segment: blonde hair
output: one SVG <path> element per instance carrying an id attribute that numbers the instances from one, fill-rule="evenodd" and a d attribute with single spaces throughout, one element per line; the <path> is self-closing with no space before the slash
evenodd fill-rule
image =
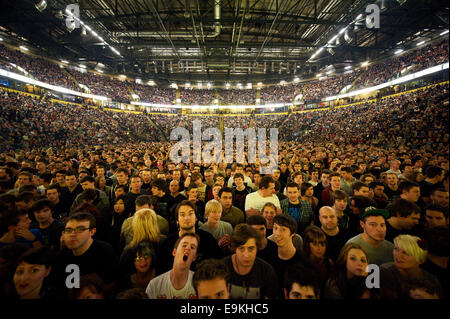
<path id="1" fill-rule="evenodd" d="M 208 201 L 205 207 L 205 217 L 208 217 L 210 212 L 215 212 L 219 211 L 222 212 L 222 206 L 217 200 L 213 199 L 209 201 Z"/>
<path id="2" fill-rule="evenodd" d="M 160 239 L 160 231 L 157 222 L 157 217 L 155 211 L 147 208 L 144 208 L 137 211 L 134 215 L 132 219 L 132 224 L 133 238 L 127 247 L 133 247 L 144 241 L 150 241 L 148 242 L 158 243 Z"/>
<path id="3" fill-rule="evenodd" d="M 418 243 L 421 239 L 421 238 L 415 236 L 407 235 L 400 235 L 394 238 L 394 245 L 396 246 L 410 256 L 413 256 L 418 263 L 423 263 L 426 259 L 427 255 L 427 251 L 421 248 Z"/>

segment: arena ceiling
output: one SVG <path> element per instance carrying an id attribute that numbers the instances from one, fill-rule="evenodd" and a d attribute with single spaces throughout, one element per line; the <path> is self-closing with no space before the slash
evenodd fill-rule
<path id="1" fill-rule="evenodd" d="M 192 0 L 46 0 L 47 6 L 42 12 L 36 9 L 35 4 L 43 0 L 2 1 L 0 20 L 2 31 L 12 37 L 22 37 L 32 44 L 47 52 L 48 56 L 89 63 L 92 68 L 99 62 L 114 72 L 166 83 L 187 81 L 242 82 L 257 82 L 272 83 L 297 76 L 307 77 L 330 65 L 338 69 L 350 64 L 376 58 L 399 45 L 400 41 L 409 37 L 422 36 L 437 30 L 448 29 L 448 6 L 446 1 L 426 0 Z M 121 54 L 116 54 L 96 37 L 82 27 L 70 30 L 66 27 L 65 7 L 72 3 L 78 3 L 80 8 L 80 19 Z M 367 28 L 364 17 L 366 8 L 370 4 L 377 4 L 381 11 L 380 28 Z M 348 31 L 339 35 L 338 40 L 329 41 L 346 26 Z M 324 51 L 312 58 L 313 54 L 322 47 Z M 355 20 L 362 13 L 362 18 Z"/>

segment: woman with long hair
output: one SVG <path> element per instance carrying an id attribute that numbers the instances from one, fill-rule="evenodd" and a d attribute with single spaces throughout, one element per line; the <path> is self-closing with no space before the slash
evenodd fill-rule
<path id="1" fill-rule="evenodd" d="M 366 269 L 368 265 L 369 261 L 367 253 L 364 251 L 360 245 L 353 243 L 347 243 L 341 250 L 335 264 L 335 270 L 331 275 L 326 284 L 324 291 L 324 299 L 343 299 L 346 294 L 347 287 L 350 279 L 356 276 L 367 276 Z"/>
<path id="2" fill-rule="evenodd" d="M 327 243 L 326 235 L 324 233 L 319 227 L 313 225 L 307 227 L 304 234 L 303 247 L 303 253 L 309 260 L 314 267 L 316 271 L 319 282 L 320 289 L 323 291 L 327 280 L 333 271 L 334 269 L 334 265 L 332 261 L 325 254 Z"/>

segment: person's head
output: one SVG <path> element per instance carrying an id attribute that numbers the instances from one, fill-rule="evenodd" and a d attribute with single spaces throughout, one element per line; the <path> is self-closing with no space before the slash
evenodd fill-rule
<path id="1" fill-rule="evenodd" d="M 32 248 L 23 253 L 16 261 L 17 266 L 13 278 L 14 287 L 20 299 L 36 299 L 40 298 L 43 288 L 45 279 L 49 276 L 54 259 L 54 253 L 47 247 L 42 247 L 38 248 Z"/>
<path id="2" fill-rule="evenodd" d="M 252 215 L 247 218 L 246 223 L 256 230 L 259 234 L 260 234 L 261 238 L 266 238 L 267 221 L 266 220 L 263 216 L 259 215 Z"/>
<path id="3" fill-rule="evenodd" d="M 186 189 L 185 191 L 187 196 L 189 200 L 197 200 L 199 193 L 197 184 L 191 183 Z"/>
<path id="4" fill-rule="evenodd" d="M 286 190 L 287 196 L 290 202 L 293 203 L 298 202 L 300 195 L 300 187 L 297 183 L 293 182 L 289 182 L 286 186 Z"/>
<path id="5" fill-rule="evenodd" d="M 362 196 L 369 197 L 369 186 L 363 182 L 357 181 L 353 184 L 353 191 L 355 196 Z"/>
<path id="6" fill-rule="evenodd" d="M 234 229 L 230 239 L 232 251 L 236 254 L 236 261 L 238 266 L 242 267 L 251 268 L 255 261 L 258 249 L 260 248 L 260 234 L 249 225 L 245 224 L 237 224 Z"/>
<path id="7" fill-rule="evenodd" d="M 449 192 L 443 188 L 435 188 L 430 196 L 430 198 L 433 203 L 443 207 L 446 207 L 448 210 L 449 204 Z"/>
<path id="8" fill-rule="evenodd" d="M 301 192 L 301 195 L 307 197 L 313 197 L 314 193 L 314 189 L 313 185 L 307 182 L 303 182 L 305 183 L 302 183 L 300 188 Z"/>
<path id="9" fill-rule="evenodd" d="M 157 216 L 154 210 L 148 208 L 144 208 L 137 211 L 133 216 L 132 222 L 131 224 L 133 232 L 133 237 L 129 245 L 131 247 L 136 247 L 140 243 L 144 241 L 155 243 L 158 243 L 160 239 L 160 232 L 157 221 Z"/>
<path id="10" fill-rule="evenodd" d="M 330 177 L 331 171 L 327 170 L 323 170 L 320 177 L 322 185 L 327 188 L 330 182 Z"/>
<path id="11" fill-rule="evenodd" d="M 70 188 L 74 188 L 77 184 L 78 182 L 78 178 L 77 174 L 73 171 L 68 171 L 67 175 L 65 177 L 65 181 L 66 185 Z"/>
<path id="12" fill-rule="evenodd" d="M 447 227 L 443 226 L 436 226 L 438 227 L 429 228 L 425 230 L 422 236 L 426 244 L 427 248 L 428 254 L 440 257 L 449 257 L 449 231 Z"/>
<path id="13" fill-rule="evenodd" d="M 22 186 L 29 184 L 31 184 L 32 180 L 33 177 L 31 173 L 27 171 L 23 171 L 19 173 L 17 177 L 17 188 L 19 188 Z"/>
<path id="14" fill-rule="evenodd" d="M 374 208 L 376 207 L 368 207 L 361 213 L 360 217 L 361 221 L 360 220 L 360 225 L 365 235 L 368 239 L 378 243 L 382 243 L 385 239 L 386 233 L 386 219 L 389 218 L 389 212 L 385 210 Z"/>
<path id="15" fill-rule="evenodd" d="M 35 201 L 35 195 L 30 191 L 23 191 L 25 192 L 21 192 L 16 196 L 15 203 L 16 208 L 20 210 L 27 210 L 31 209 L 32 206 Z"/>
<path id="16" fill-rule="evenodd" d="M 219 196 L 220 202 L 224 209 L 228 209 L 232 206 L 233 196 L 233 191 L 231 188 L 227 187 L 222 187 L 218 194 Z"/>
<path id="17" fill-rule="evenodd" d="M 72 288 L 69 292 L 68 298 L 71 299 L 105 299 L 107 288 L 102 278 L 97 274 L 95 273 L 91 273 L 80 276 L 79 288 Z"/>
<path id="18" fill-rule="evenodd" d="M 413 299 L 440 299 L 441 297 L 439 292 L 440 290 L 436 283 L 428 279 L 422 278 L 408 278 L 405 284 L 405 289 L 408 298 Z"/>
<path id="19" fill-rule="evenodd" d="M 261 191 L 262 195 L 262 197 L 268 197 L 273 195 L 275 191 L 275 183 L 272 177 L 268 176 L 263 176 L 259 184 L 259 190 Z"/>
<path id="20" fill-rule="evenodd" d="M 195 228 L 195 226 L 197 219 L 196 213 L 197 209 L 195 205 L 192 201 L 186 200 L 184 200 L 178 204 L 175 209 L 177 219 L 177 223 L 180 229 L 180 230 L 187 231 L 193 231 Z"/>
<path id="21" fill-rule="evenodd" d="M 165 193 L 167 188 L 167 183 L 165 180 L 161 179 L 156 179 L 152 181 L 151 186 L 152 194 L 155 196 L 160 197 L 164 196 Z"/>
<path id="22" fill-rule="evenodd" d="M 299 264 L 295 264 L 288 266 L 284 274 L 284 291 L 285 299 L 320 299 L 320 293 L 319 284 L 316 273 L 314 271 Z"/>
<path id="23" fill-rule="evenodd" d="M 244 184 L 244 175 L 240 173 L 236 173 L 233 178 L 234 182 L 238 188 L 242 187 Z"/>
<path id="24" fill-rule="evenodd" d="M 348 196 L 346 192 L 338 189 L 338 190 L 333 191 L 331 194 L 331 202 L 334 209 L 341 212 L 345 210 L 348 204 Z"/>
<path id="25" fill-rule="evenodd" d="M 339 173 L 335 172 L 334 172 L 330 174 L 330 184 L 333 189 L 337 189 L 339 190 L 341 186 L 341 177 Z"/>
<path id="26" fill-rule="evenodd" d="M 313 169 L 311 172 L 311 180 L 315 182 L 317 182 L 319 180 L 320 170 L 318 169 Z"/>
<path id="27" fill-rule="evenodd" d="M 353 178 L 352 174 L 352 170 L 351 167 L 347 166 L 345 166 L 341 168 L 340 171 L 342 178 L 348 180 Z"/>
<path id="28" fill-rule="evenodd" d="M 425 216 L 426 228 L 430 228 L 438 226 L 448 226 L 449 222 L 448 215 L 448 208 L 443 207 L 435 204 L 432 204 L 426 207 Z"/>
<path id="29" fill-rule="evenodd" d="M 151 243 L 146 241 L 141 241 L 143 242 L 139 242 L 135 248 L 136 253 L 134 261 L 134 264 L 136 272 L 137 273 L 145 274 L 150 270 L 155 268 L 155 259 L 156 253 L 154 248 Z"/>
<path id="30" fill-rule="evenodd" d="M 369 259 L 367 254 L 360 245 L 353 243 L 348 243 L 342 248 L 336 261 L 336 271 L 344 271 L 346 279 L 349 279 L 354 276 L 362 276 L 366 274 L 366 269 L 369 263 Z"/>
<path id="31" fill-rule="evenodd" d="M 17 229 L 29 229 L 31 221 L 26 210 L 15 210 L 9 211 L 11 210 L 3 209 L 0 215 L 0 235 L 4 235 L 6 233 L 15 234 Z"/>
<path id="32" fill-rule="evenodd" d="M 291 174 L 291 181 L 299 185 L 300 185 L 305 181 L 303 173 L 299 171 L 295 171 L 295 172 Z"/>
<path id="33" fill-rule="evenodd" d="M 385 179 L 386 177 L 386 183 L 391 187 L 396 187 L 398 184 L 398 175 L 394 173 L 387 173 Z"/>
<path id="34" fill-rule="evenodd" d="M 305 256 L 311 259 L 319 260 L 323 259 L 326 250 L 327 242 L 326 236 L 324 232 L 317 226 L 311 225 L 306 228 L 305 230 L 303 242 L 303 252 Z"/>
<path id="35" fill-rule="evenodd" d="M 179 181 L 174 179 L 175 180 L 172 180 L 169 184 L 169 189 L 170 193 L 174 194 L 178 193 L 180 189 L 180 185 Z"/>
<path id="36" fill-rule="evenodd" d="M 273 220 L 273 230 L 274 240 L 278 247 L 284 247 L 288 245 L 292 244 L 292 239 L 296 233 L 297 229 L 297 222 L 293 217 L 285 215 L 276 215 Z"/>
<path id="37" fill-rule="evenodd" d="M 142 178 L 138 175 L 133 175 L 130 179 L 130 188 L 131 190 L 136 192 L 140 192 L 141 188 L 143 184 Z"/>
<path id="38" fill-rule="evenodd" d="M 350 202 L 350 207 L 352 214 L 360 216 L 363 211 L 368 207 L 373 206 L 371 207 L 376 207 L 377 205 L 375 201 L 367 197 L 361 196 L 352 196 Z"/>
<path id="39" fill-rule="evenodd" d="M 47 198 L 48 199 L 52 202 L 56 204 L 59 200 L 60 194 L 59 186 L 55 184 L 48 186 L 45 191 L 45 194 Z"/>
<path id="40" fill-rule="evenodd" d="M 443 180 L 445 171 L 440 167 L 433 165 L 429 165 L 425 170 L 425 175 L 427 179 L 433 180 L 436 182 L 440 182 Z"/>
<path id="41" fill-rule="evenodd" d="M 205 259 L 198 264 L 193 277 L 192 284 L 196 292 L 199 299 L 229 299 L 229 287 L 230 275 L 228 269 L 222 260 L 214 259 Z"/>
<path id="42" fill-rule="evenodd" d="M 402 198 L 414 203 L 418 201 L 420 197 L 420 188 L 419 184 L 405 180 L 401 182 L 400 183 L 398 189 L 401 194 Z"/>
<path id="43" fill-rule="evenodd" d="M 119 184 L 122 185 L 126 184 L 128 181 L 129 172 L 128 169 L 121 167 L 115 171 L 115 176 Z"/>
<path id="44" fill-rule="evenodd" d="M 211 185 L 214 183 L 214 174 L 212 170 L 211 169 L 207 169 L 206 171 L 205 169 L 204 176 L 206 184 Z"/>
<path id="45" fill-rule="evenodd" d="M 262 216 L 266 219 L 268 227 L 269 225 L 270 227 L 273 223 L 274 218 L 276 215 L 277 208 L 276 207 L 273 203 L 269 202 L 268 202 L 262 207 L 261 212 Z"/>
<path id="46" fill-rule="evenodd" d="M 80 212 L 70 215 L 66 223 L 64 231 L 64 241 L 67 248 L 73 250 L 83 250 L 83 248 L 89 247 L 92 242 L 92 238 L 96 231 L 96 221 L 94 216 L 89 213 Z"/>
<path id="47" fill-rule="evenodd" d="M 214 224 L 219 224 L 222 214 L 222 206 L 219 201 L 213 199 L 213 200 L 208 201 L 205 207 L 205 216 L 208 220 L 208 222 L 210 222 Z"/>
<path id="48" fill-rule="evenodd" d="M 369 184 L 375 181 L 375 177 L 371 174 L 364 174 L 360 177 L 360 181 L 366 184 L 367 185 L 371 185 Z"/>
<path id="49" fill-rule="evenodd" d="M 189 271 L 191 265 L 195 260 L 197 256 L 197 252 L 200 242 L 200 238 L 197 234 L 193 233 L 185 233 L 179 237 L 179 238 L 176 242 L 173 249 L 172 254 L 174 257 L 174 262 L 173 267 L 178 268 L 185 271 Z"/>
<path id="50" fill-rule="evenodd" d="M 328 206 L 324 206 L 320 208 L 319 213 L 319 220 L 321 224 L 321 227 L 327 231 L 335 231 L 338 226 L 338 219 L 337 214 L 334 208 Z"/>
<path id="51" fill-rule="evenodd" d="M 148 299 L 148 295 L 146 293 L 144 289 L 140 288 L 132 288 L 120 292 L 116 295 L 116 299 L 135 300 L 143 300 Z"/>
<path id="52" fill-rule="evenodd" d="M 244 169 L 244 165 L 240 163 L 237 163 L 235 169 L 235 173 L 245 174 L 243 173 L 245 173 Z"/>
<path id="53" fill-rule="evenodd" d="M 46 199 L 42 199 L 37 201 L 33 204 L 32 209 L 33 212 L 37 222 L 42 225 L 51 223 L 53 220 L 52 214 L 53 208 L 53 204 L 50 200 Z"/>
<path id="54" fill-rule="evenodd" d="M 400 235 L 394 238 L 394 251 L 393 249 L 394 264 L 397 268 L 406 270 L 411 269 L 418 268 L 421 264 L 425 262 L 427 255 L 427 251 L 419 246 L 419 242 L 423 241 L 418 237 L 409 235 Z"/>
<path id="55" fill-rule="evenodd" d="M 369 193 L 373 193 L 373 197 L 378 198 L 382 198 L 384 197 L 384 193 L 385 185 L 380 181 L 374 181 L 369 184 Z"/>
<path id="56" fill-rule="evenodd" d="M 148 184 L 149 182 L 150 184 L 151 178 L 151 170 L 147 168 L 144 168 L 141 172 L 141 177 L 142 177 L 144 182 Z M 173 175 L 175 175 L 174 173 Z"/>
<path id="57" fill-rule="evenodd" d="M 80 180 L 80 185 L 82 186 L 83 190 L 91 189 L 95 189 L 95 178 L 91 176 L 86 176 Z"/>
<path id="58" fill-rule="evenodd" d="M 420 207 L 413 203 L 405 199 L 398 198 L 386 208 L 389 212 L 390 216 L 395 218 L 397 222 L 397 225 L 401 227 L 401 229 L 410 230 L 415 226 L 419 224 L 420 217 L 421 215 L 421 211 Z"/>
<path id="59" fill-rule="evenodd" d="M 225 183 L 225 179 L 223 175 L 219 174 L 215 174 L 214 177 L 214 183 L 218 183 L 222 185 L 223 187 Z"/>

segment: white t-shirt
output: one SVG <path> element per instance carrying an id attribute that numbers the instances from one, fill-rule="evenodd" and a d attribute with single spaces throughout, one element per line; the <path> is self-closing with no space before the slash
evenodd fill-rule
<path id="1" fill-rule="evenodd" d="M 268 202 L 269 202 L 273 203 L 276 207 L 280 208 L 280 204 L 279 200 L 277 196 L 273 194 L 272 196 L 266 197 L 262 197 L 257 191 L 252 193 L 251 193 L 246 196 L 245 205 L 245 211 L 249 210 L 253 208 L 258 210 L 261 211 L 263 206 Z"/>
<path id="2" fill-rule="evenodd" d="M 185 285 L 182 289 L 178 290 L 174 288 L 171 282 L 170 277 L 171 270 L 158 276 L 150 281 L 146 289 L 146 293 L 150 299 L 197 299 L 196 293 L 192 284 L 192 280 L 194 272 L 193 271 L 189 271 L 188 279 Z"/>
<path id="3" fill-rule="evenodd" d="M 227 234 L 231 235 L 233 231 L 233 227 L 232 226 L 229 222 L 223 221 L 219 221 L 218 227 L 217 228 L 213 230 L 207 227 L 205 222 L 200 225 L 201 222 L 199 222 L 199 228 L 208 232 L 211 233 L 216 240 L 220 240 L 225 234 Z"/>

